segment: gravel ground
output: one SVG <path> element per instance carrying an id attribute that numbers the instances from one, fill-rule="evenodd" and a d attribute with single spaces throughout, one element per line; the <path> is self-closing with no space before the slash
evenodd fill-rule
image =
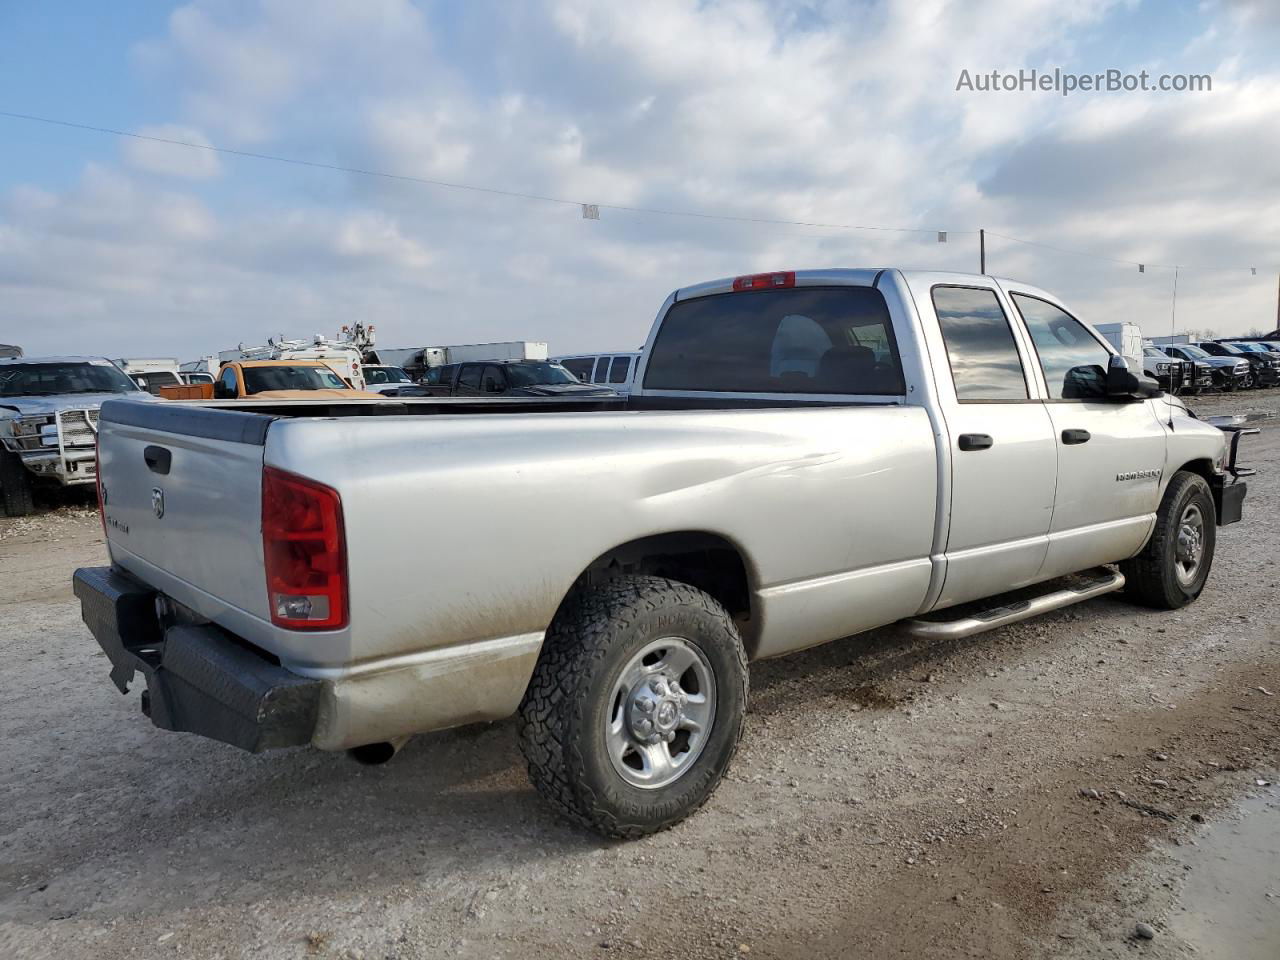
<path id="1" fill-rule="evenodd" d="M 73 504 L 27 520 L 0 521 L 0 649 L 5 664 L 0 716 L 0 958 L 246 957 L 866 957 L 1191 956 L 1193 947 L 1175 931 L 1183 878 L 1198 869 L 1173 855 L 1236 814 L 1237 804 L 1280 769 L 1280 631 L 1272 604 L 1280 577 L 1280 431 L 1263 421 L 1264 434 L 1246 441 L 1254 477 L 1243 523 L 1222 529 L 1210 587 L 1196 604 L 1176 613 L 1145 612 L 1111 596 L 965 641 L 924 644 L 891 627 L 752 668 L 752 699 L 745 740 L 728 779 L 701 813 L 672 831 L 631 844 L 607 843 L 557 822 L 527 785 L 510 722 L 417 738 L 384 768 L 362 768 L 339 756 L 302 749 L 251 757 L 225 745 L 155 730 L 138 712 L 137 695 L 119 696 L 70 592 L 70 571 L 105 559 L 96 514 Z M 1200 413 L 1278 414 L 1278 396 L 1251 394 L 1191 402 Z M 1268 955 L 1280 955 L 1280 925 L 1271 925 Z M 1148 924 L 1154 940 L 1135 938 L 1136 924 Z"/>

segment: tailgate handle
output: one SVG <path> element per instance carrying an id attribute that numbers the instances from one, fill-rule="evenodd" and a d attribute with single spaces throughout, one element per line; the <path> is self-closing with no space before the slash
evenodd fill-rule
<path id="1" fill-rule="evenodd" d="M 143 457 L 148 467 L 152 472 L 163 475 L 168 475 L 171 467 L 171 451 L 166 448 L 154 445 L 150 445 L 144 448 Z"/>

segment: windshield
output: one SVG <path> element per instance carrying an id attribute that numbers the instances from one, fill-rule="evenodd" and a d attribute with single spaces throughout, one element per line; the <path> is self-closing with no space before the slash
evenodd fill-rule
<path id="1" fill-rule="evenodd" d="M 267 391 L 296 390 L 346 389 L 347 385 L 336 373 L 325 367 L 297 366 L 272 366 L 268 367 L 242 367 L 246 394 L 254 394 Z"/>
<path id="2" fill-rule="evenodd" d="M 1181 345 L 1180 348 L 1186 354 L 1196 359 L 1202 359 L 1207 360 L 1213 358 L 1207 353 L 1198 347 L 1187 345 Z"/>
<path id="3" fill-rule="evenodd" d="M 1161 359 L 1169 359 L 1168 355 L 1167 355 L 1155 347 L 1151 346 L 1146 346 L 1144 349 L 1144 355 L 1148 357 L 1153 357 Z"/>
<path id="4" fill-rule="evenodd" d="M 0 367 L 0 397 L 39 396 L 98 393 L 136 393 L 140 389 L 119 368 L 105 361 L 100 363 L 86 361 L 82 362 L 61 362 L 8 364 Z"/>
<path id="5" fill-rule="evenodd" d="M 1256 344 L 1250 343 L 1232 343 L 1223 345 L 1236 348 L 1239 352 L 1256 353 L 1265 353 L 1269 352 L 1266 348 Z"/>
<path id="6" fill-rule="evenodd" d="M 1218 343 L 1217 346 L 1221 348 L 1225 353 L 1235 355 L 1240 355 L 1245 352 L 1235 345 L 1227 343 Z"/>
<path id="7" fill-rule="evenodd" d="M 401 369 L 397 367 L 366 367 L 364 369 L 364 377 L 367 384 L 377 384 L 406 383 L 411 382 L 407 374 Z"/>
<path id="8" fill-rule="evenodd" d="M 567 384 L 580 382 L 567 370 L 558 364 L 546 362 L 511 364 L 504 366 L 510 386 L 518 387 L 551 384 Z"/>

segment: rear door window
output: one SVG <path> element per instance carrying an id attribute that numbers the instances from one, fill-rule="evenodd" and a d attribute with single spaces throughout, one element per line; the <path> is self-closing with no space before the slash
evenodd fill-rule
<path id="1" fill-rule="evenodd" d="M 501 369 L 495 365 L 485 366 L 481 386 L 481 391 L 487 393 L 499 393 L 505 390 L 505 377 Z"/>
<path id="2" fill-rule="evenodd" d="M 589 381 L 591 376 L 594 361 L 594 357 L 577 357 L 563 360 L 561 364 L 580 380 Z"/>
<path id="3" fill-rule="evenodd" d="M 669 310 L 660 327 L 645 371 L 645 389 L 750 393 L 891 395 L 904 393 L 903 375 L 886 303 L 881 292 L 871 287 L 807 287 L 729 293 L 676 302 Z"/>
<path id="4" fill-rule="evenodd" d="M 458 382 L 459 389 L 467 389 L 479 391 L 482 372 L 482 366 L 474 364 L 467 364 L 462 366 Z"/>
<path id="5" fill-rule="evenodd" d="M 626 383 L 628 379 L 629 368 L 632 358 L 623 356 L 613 358 L 609 371 L 608 383 L 613 384 L 617 384 Z"/>
<path id="6" fill-rule="evenodd" d="M 957 398 L 961 401 L 1002 401 L 1027 399 L 1029 395 L 1021 361 L 1009 322 L 994 291 L 988 288 L 937 286 L 931 292 L 953 377 Z"/>

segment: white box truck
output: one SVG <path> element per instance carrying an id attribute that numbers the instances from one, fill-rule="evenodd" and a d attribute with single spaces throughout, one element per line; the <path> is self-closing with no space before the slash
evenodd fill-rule
<path id="1" fill-rule="evenodd" d="M 1129 361 L 1131 370 L 1139 371 L 1143 370 L 1144 356 L 1144 339 L 1140 326 L 1135 322 L 1123 321 L 1095 325 L 1095 329 L 1124 357 Z"/>
<path id="2" fill-rule="evenodd" d="M 543 341 L 511 341 L 505 342 L 455 345 L 424 348 L 424 358 L 427 368 L 451 363 L 492 360 L 545 360 L 549 358 L 548 343 Z"/>

